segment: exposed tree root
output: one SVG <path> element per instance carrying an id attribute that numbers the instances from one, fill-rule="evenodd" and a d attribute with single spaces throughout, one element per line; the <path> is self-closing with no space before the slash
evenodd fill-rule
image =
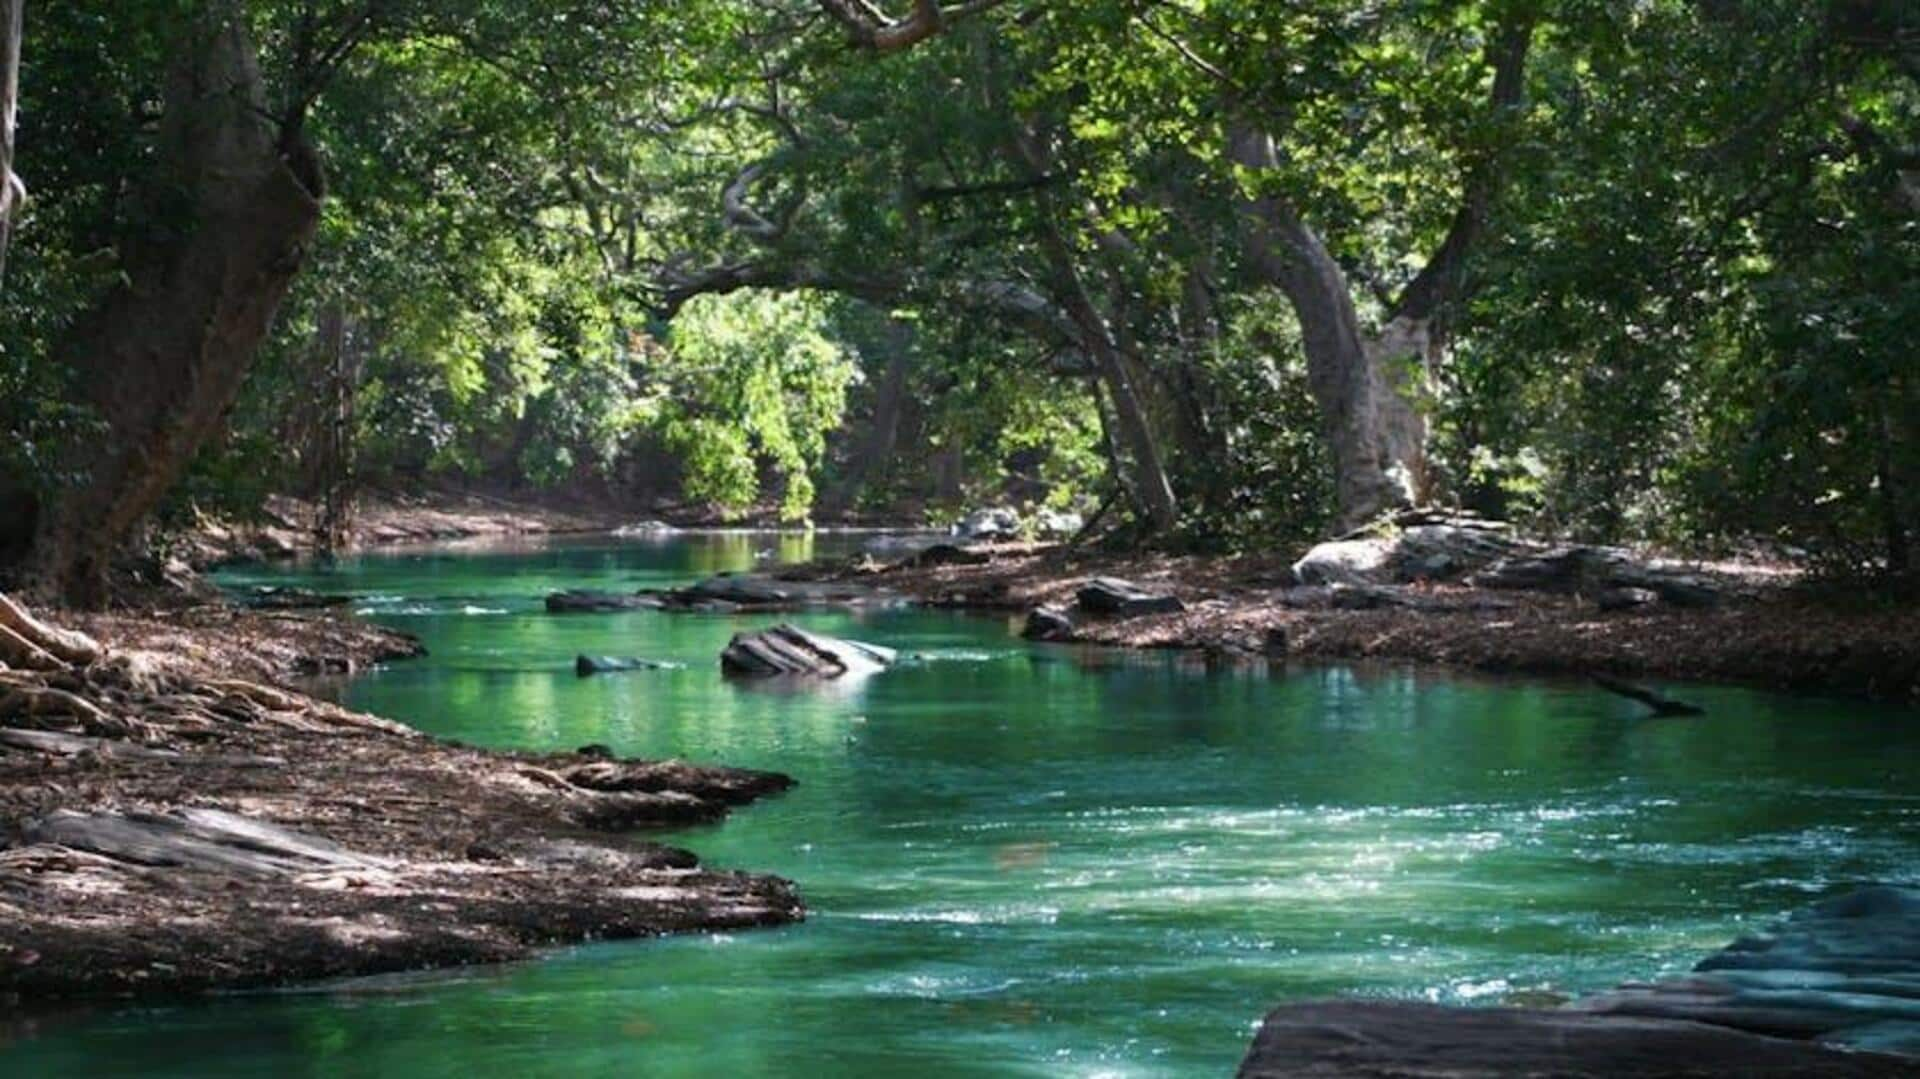
<path id="1" fill-rule="evenodd" d="M 47 625 L 1 595 L 0 670 L 0 991 L 55 996 L 229 987 L 518 957 L 535 947 L 569 940 L 780 923 L 803 911 L 787 881 L 701 870 L 684 850 L 605 839 L 604 833 L 712 821 L 733 806 L 791 785 L 784 776 L 670 762 L 619 761 L 600 754 L 524 755 L 488 753 L 441 743 L 407 727 L 251 681 L 201 678 L 187 668 L 111 651 L 87 636 Z"/>

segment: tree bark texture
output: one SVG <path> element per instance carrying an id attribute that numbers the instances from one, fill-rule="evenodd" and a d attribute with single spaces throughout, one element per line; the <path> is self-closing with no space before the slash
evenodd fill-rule
<path id="1" fill-rule="evenodd" d="M 303 142 L 280 140 L 265 111 L 265 91 L 252 39 L 237 5 L 216 4 L 189 23 L 164 87 L 157 172 L 148 195 L 152 233 L 125 254 L 125 276 L 76 327 L 62 350 L 78 394 L 105 425 L 108 435 L 78 455 L 86 480 L 56 494 L 41 508 L 29 574 L 38 586 L 79 607 L 104 604 L 106 571 L 115 553 L 183 473 L 200 446 L 216 433 L 268 331 L 279 304 L 300 268 L 319 219 L 323 191 L 317 161 Z"/>

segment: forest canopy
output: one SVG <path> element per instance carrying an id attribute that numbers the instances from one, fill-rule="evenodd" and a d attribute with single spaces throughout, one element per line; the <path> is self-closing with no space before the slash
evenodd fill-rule
<path id="1" fill-rule="evenodd" d="M 669 3 L 574 0 L 78 0 L 27 5 L 17 48 L 17 122 L 6 124 L 0 310 L 0 562 L 80 604 L 163 523 L 197 510 L 243 511 L 272 492 L 327 498 L 359 487 L 426 482 L 589 488 L 640 505 L 664 496 L 798 521 L 950 514 L 984 502 L 1110 508 L 1128 541 L 1227 549 L 1297 545 L 1410 504 L 1455 504 L 1577 538 L 1785 554 L 1852 571 L 1912 571 L 1920 504 L 1920 12 L 1894 0 L 1318 0 L 1254 4 L 1199 0 L 685 0 Z"/>

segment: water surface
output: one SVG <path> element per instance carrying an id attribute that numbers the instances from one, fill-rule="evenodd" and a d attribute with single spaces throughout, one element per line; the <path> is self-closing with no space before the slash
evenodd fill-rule
<path id="1" fill-rule="evenodd" d="M 783 694 L 721 681 L 714 658 L 730 634 L 769 619 L 645 612 L 547 616 L 540 598 L 555 587 L 639 588 L 858 542 L 741 534 L 571 543 L 509 552 L 421 552 L 353 558 L 333 568 L 231 571 L 227 585 L 282 584 L 353 593 L 362 615 L 422 635 L 432 655 L 348 683 L 350 704 L 482 745 L 551 749 L 603 742 L 623 754 L 680 756 L 789 771 L 802 786 L 715 826 L 670 835 L 708 861 L 797 879 L 813 913 L 791 929 L 573 947 L 536 963 L 96 1013 L 50 1024 L 0 1051 L 0 1071 L 10 1075 L 350 1076 L 1227 1075 L 1264 1009 L 1287 998 L 1363 994 L 1485 1004 L 1537 991 L 1571 994 L 1682 969 L 1744 928 L 1852 881 L 1920 881 L 1920 796 L 1912 772 L 1920 731 L 1910 712 L 1714 687 L 1684 687 L 1708 717 L 1650 721 L 1632 704 L 1573 683 L 1482 680 L 1395 668 L 1323 667 L 1266 673 L 1207 672 L 1168 656 L 1126 656 L 1024 646 L 1001 620 L 922 611 L 804 617 L 809 627 L 901 648 L 910 662 L 856 687 Z M 577 679 L 570 665 L 576 652 L 668 659 L 681 668 Z"/>

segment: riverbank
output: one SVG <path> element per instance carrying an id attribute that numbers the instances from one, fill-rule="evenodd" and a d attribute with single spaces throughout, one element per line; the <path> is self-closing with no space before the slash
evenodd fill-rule
<path id="1" fill-rule="evenodd" d="M 550 494 L 508 494 L 429 488 L 412 492 L 381 490 L 364 492 L 355 501 L 346 532 L 347 551 L 496 537 L 591 534 L 631 529 L 644 532 L 678 528 L 781 528 L 794 526 L 781 519 L 779 507 L 772 503 L 729 514 L 711 506 L 656 498 L 637 505 L 604 498 Z M 287 559 L 313 554 L 320 511 L 316 502 L 277 494 L 266 499 L 255 517 L 246 521 L 207 517 L 176 539 L 176 555 L 190 567 L 203 570 L 238 561 Z M 849 515 L 832 523 L 832 527 L 912 529 L 899 514 Z"/>
<path id="2" fill-rule="evenodd" d="M 319 619 L 289 621 L 233 612 L 157 619 L 125 614 L 87 620 L 100 639 L 40 622 L 7 602 L 0 695 L 0 995 L 19 1003 L 278 985 L 307 980 L 522 958 L 543 947 L 584 940 L 781 924 L 804 915 L 791 883 L 775 877 L 702 869 L 688 851 L 624 837 L 634 831 L 708 821 L 793 783 L 785 775 L 667 761 L 617 760 L 598 747 L 553 754 L 483 752 L 235 674 L 289 675 L 317 656 L 370 657 L 396 645 L 380 632 L 362 636 Z"/>
<path id="3" fill-rule="evenodd" d="M 1094 577 L 1119 578 L 1180 600 L 1182 610 L 1125 617 L 1075 617 L 1054 639 L 1117 647 L 1192 650 L 1219 661 L 1389 659 L 1495 672 L 1725 681 L 1789 691 L 1840 693 L 1920 705 L 1920 606 L 1839 601 L 1804 586 L 1795 574 L 1781 567 L 1724 563 L 1694 567 L 1693 576 L 1713 582 L 1716 601 L 1696 608 L 1656 602 L 1608 611 L 1588 595 L 1426 582 L 1391 589 L 1303 584 L 1286 558 L 1111 554 L 1063 547 L 1010 544 L 971 548 L 967 562 L 922 559 L 813 568 L 804 575 L 862 581 L 937 606 L 1018 614 L 1042 607 L 1065 610 Z"/>

